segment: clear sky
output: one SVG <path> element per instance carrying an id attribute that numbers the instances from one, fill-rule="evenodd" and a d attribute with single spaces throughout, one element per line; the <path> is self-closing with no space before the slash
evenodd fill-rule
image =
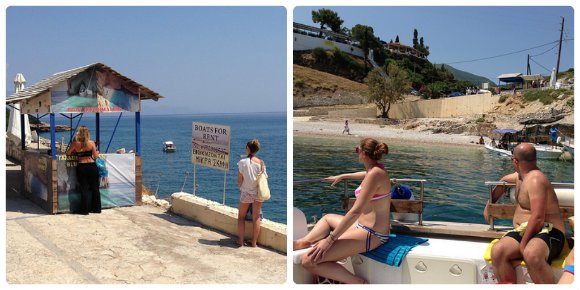
<path id="1" fill-rule="evenodd" d="M 55 73 L 97 62 L 102 62 L 124 75 L 166 97 L 159 102 L 147 101 L 142 102 L 142 114 L 184 114 L 262 112 L 286 112 L 287 76 L 286 9 L 282 7 L 9 7 L 6 12 L 6 50 L 7 64 L 6 87 L 9 93 L 13 92 L 13 81 L 16 73 L 23 73 L 29 86 Z"/>
<path id="2" fill-rule="evenodd" d="M 324 6 L 326 7 L 297 7 L 294 11 L 294 22 L 316 26 L 320 25 L 312 22 L 311 11 L 321 8 L 328 8 L 337 12 L 344 21 L 343 26 L 351 28 L 357 24 L 361 24 L 373 27 L 375 35 L 388 42 L 399 34 L 400 42 L 412 45 L 413 29 L 417 29 L 420 37 L 424 37 L 425 45 L 430 46 L 430 54 L 428 58 L 432 63 L 449 63 L 490 57 L 527 49 L 558 40 L 560 35 L 561 17 L 565 17 L 564 26 L 564 38 L 571 40 L 563 42 L 560 66 L 560 72 L 573 67 L 574 59 L 574 20 L 573 8 L 564 6 L 556 7 L 492 7 L 341 7 Z M 479 61 L 450 64 L 455 68 L 486 77 L 497 83 L 497 76 L 503 73 L 526 72 L 528 54 L 532 55 L 531 68 L 532 74 L 549 75 L 552 68 L 556 67 L 558 47 L 554 43 L 531 50 L 505 56 Z"/>

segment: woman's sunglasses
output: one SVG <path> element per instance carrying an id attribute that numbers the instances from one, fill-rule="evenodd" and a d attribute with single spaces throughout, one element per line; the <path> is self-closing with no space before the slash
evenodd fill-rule
<path id="1" fill-rule="evenodd" d="M 361 151 L 361 150 L 359 146 L 358 146 L 356 148 L 355 146 L 355 151 L 358 155 Z"/>

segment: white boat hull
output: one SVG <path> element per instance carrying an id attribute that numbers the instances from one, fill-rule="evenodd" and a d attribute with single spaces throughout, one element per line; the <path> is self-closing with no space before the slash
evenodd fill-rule
<path id="1" fill-rule="evenodd" d="M 484 147 L 488 150 L 501 156 L 508 157 L 512 156 L 512 155 L 511 151 L 498 148 L 493 146 L 489 144 L 485 144 Z"/>
<path id="2" fill-rule="evenodd" d="M 572 145 L 567 144 L 563 144 L 565 150 L 571 154 L 572 156 L 573 158 L 574 156 L 574 147 L 573 143 Z"/>
<path id="3" fill-rule="evenodd" d="M 561 156 L 563 152 L 562 148 L 557 147 L 553 148 L 552 146 L 546 145 L 540 145 L 534 144 L 535 150 L 536 148 L 536 153 L 537 159 L 541 159 L 556 160 Z"/>

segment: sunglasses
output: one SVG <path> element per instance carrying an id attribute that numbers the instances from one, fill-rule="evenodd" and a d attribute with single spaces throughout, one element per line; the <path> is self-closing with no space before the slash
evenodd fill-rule
<path id="1" fill-rule="evenodd" d="M 356 148 L 355 146 L 355 151 L 358 155 L 361 151 L 361 150 L 359 146 L 358 146 Z"/>

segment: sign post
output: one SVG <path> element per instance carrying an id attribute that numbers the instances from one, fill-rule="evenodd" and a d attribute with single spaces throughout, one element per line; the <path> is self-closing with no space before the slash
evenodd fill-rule
<path id="1" fill-rule="evenodd" d="M 195 168 L 196 164 L 203 166 L 211 167 L 225 171 L 224 172 L 224 191 L 223 204 L 225 204 L 226 186 L 226 176 L 229 169 L 231 132 L 229 126 L 220 125 L 196 122 L 192 122 L 192 162 Z M 194 192 L 195 194 L 196 178 L 194 174 Z"/>

